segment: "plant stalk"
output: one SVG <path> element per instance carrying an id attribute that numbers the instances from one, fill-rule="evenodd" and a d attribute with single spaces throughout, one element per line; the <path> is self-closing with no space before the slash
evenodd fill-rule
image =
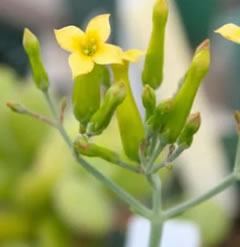
<path id="1" fill-rule="evenodd" d="M 161 183 L 159 175 L 155 174 L 147 176 L 148 180 L 152 186 L 153 190 L 152 205 L 153 214 L 153 218 L 151 221 L 150 231 L 150 235 L 148 247 L 160 247 L 162 234 L 163 227 L 163 223 L 164 223 L 161 219 L 162 210 L 161 193 Z"/>
<path id="2" fill-rule="evenodd" d="M 235 162 L 233 171 L 235 172 L 233 173 L 239 174 L 240 172 L 240 135 L 238 138 L 236 153 Z"/>
<path id="3" fill-rule="evenodd" d="M 229 175 L 221 182 L 213 188 L 205 193 L 195 198 L 181 204 L 168 210 L 164 213 L 164 218 L 166 219 L 174 217 L 199 204 L 209 199 L 223 191 L 230 186 L 240 179 L 240 137 L 238 137 L 238 141 L 236 153 L 235 162 L 233 172 Z"/>
<path id="4" fill-rule="evenodd" d="M 237 181 L 237 178 L 235 174 L 233 173 L 228 176 L 221 182 L 213 188 L 207 192 L 195 198 L 181 204 L 168 210 L 164 213 L 164 218 L 168 219 L 176 216 L 197 205 L 209 199 L 218 194 L 230 186 L 235 182 Z"/>

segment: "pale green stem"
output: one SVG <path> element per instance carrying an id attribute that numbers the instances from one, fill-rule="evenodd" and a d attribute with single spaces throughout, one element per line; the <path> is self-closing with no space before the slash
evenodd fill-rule
<path id="1" fill-rule="evenodd" d="M 239 136 L 237 147 L 234 168 L 233 173 L 228 176 L 221 182 L 213 188 L 207 192 L 195 198 L 183 203 L 164 212 L 164 218 L 166 219 L 174 217 L 199 204 L 209 199 L 223 191 L 234 183 L 238 180 L 240 179 L 240 138 Z"/>
<path id="2" fill-rule="evenodd" d="M 123 161 L 120 160 L 119 162 L 114 165 L 116 165 L 127 169 L 136 173 L 141 173 L 141 169 L 142 168 L 131 165 L 128 164 Z"/>
<path id="3" fill-rule="evenodd" d="M 236 156 L 235 160 L 234 169 L 233 171 L 236 173 L 240 173 L 240 137 L 238 137 L 238 141 L 237 145 Z"/>
<path id="4" fill-rule="evenodd" d="M 94 167 L 77 154 L 73 149 L 72 142 L 61 123 L 58 121 L 58 123 L 57 128 L 74 155 L 74 156 L 80 165 L 82 166 L 87 170 L 97 179 L 101 182 L 107 187 L 114 192 L 126 203 L 131 207 L 137 212 L 143 216 L 147 218 L 151 218 L 152 214 L 151 210 L 146 207 L 141 203 L 129 194 L 108 178 L 106 177 Z M 49 95 L 47 92 L 44 92 L 45 97 L 47 101 L 51 111 L 56 121 L 58 120 L 58 118 L 56 111 Z"/>
<path id="5" fill-rule="evenodd" d="M 155 160 L 156 160 L 165 147 L 166 145 L 166 143 L 160 142 L 159 142 L 156 147 L 156 149 L 153 153 L 147 165 L 147 173 L 151 173 L 152 168 L 153 168 Z"/>
<path id="6" fill-rule="evenodd" d="M 171 162 L 175 160 L 185 149 L 180 147 L 178 148 L 165 160 L 159 164 L 153 167 L 151 171 L 153 173 L 157 172 L 159 169 L 167 165 Z"/>
<path id="7" fill-rule="evenodd" d="M 158 138 L 156 134 L 153 134 L 151 141 L 151 143 L 148 151 L 150 151 L 147 153 L 152 154 L 154 151 L 154 149 L 156 146 Z"/>
<path id="8" fill-rule="evenodd" d="M 181 204 L 175 207 L 168 210 L 164 213 L 164 218 L 166 219 L 174 217 L 197 205 L 209 199 L 218 194 L 233 184 L 237 179 L 234 173 L 225 178 L 225 179 L 213 188 L 207 192 L 195 198 Z"/>
<path id="9" fill-rule="evenodd" d="M 163 220 L 161 219 L 162 215 L 161 188 L 161 183 L 160 178 L 157 174 L 153 174 L 148 176 L 148 179 L 153 189 L 152 205 L 153 211 L 153 219 L 151 220 L 150 235 L 148 247 L 160 247 L 163 227 Z"/>

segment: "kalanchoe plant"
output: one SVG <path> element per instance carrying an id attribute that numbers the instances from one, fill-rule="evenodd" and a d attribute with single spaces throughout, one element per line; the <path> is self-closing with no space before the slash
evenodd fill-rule
<path id="1" fill-rule="evenodd" d="M 80 126 L 79 132 L 74 140 L 70 139 L 63 125 L 64 110 L 66 106 L 66 98 L 62 100 L 59 114 L 56 110 L 48 91 L 49 86 L 48 77 L 41 60 L 39 42 L 36 36 L 27 29 L 24 30 L 23 44 L 31 65 L 34 81 L 38 89 L 42 91 L 53 115 L 53 119 L 49 119 L 29 110 L 23 105 L 11 102 L 6 103 L 10 109 L 17 113 L 31 116 L 51 125 L 59 131 L 78 163 L 97 179 L 118 195 L 133 211 L 149 220 L 151 227 L 148 247 L 159 247 L 161 242 L 161 235 L 163 227 L 165 221 L 182 213 L 188 209 L 216 195 L 235 182 L 240 179 L 240 141 L 238 146 L 235 166 L 233 172 L 217 185 L 203 195 L 166 210 L 162 208 L 161 187 L 161 181 L 158 173 L 159 169 L 167 167 L 185 150 L 191 146 L 194 137 L 200 127 L 201 120 L 200 113 L 190 113 L 197 92 L 208 70 L 210 63 L 210 40 L 203 41 L 196 50 L 189 68 L 177 93 L 171 98 L 165 99 L 158 103 L 156 101 L 155 90 L 161 85 L 163 77 L 164 47 L 164 40 L 168 11 L 166 0 L 156 0 L 153 9 L 153 28 L 145 59 L 144 69 L 142 74 L 143 84 L 142 100 L 145 111 L 145 120 L 143 121 L 140 115 L 131 90 L 128 72 L 130 62 L 137 62 L 138 58 L 145 53 L 138 50 L 129 50 L 124 52 L 120 47 L 106 43 L 110 33 L 109 14 L 99 15 L 90 21 L 85 32 L 74 26 L 69 26 L 55 31 L 57 41 L 62 48 L 70 52 L 69 63 L 74 81 L 72 97 L 74 115 Z M 84 159 L 84 156 L 91 157 L 97 157 L 128 170 L 137 173 L 141 176 L 145 176 L 152 188 L 152 208 L 148 207 L 120 187 Z M 102 147 L 94 143 L 92 136 L 101 135 L 110 123 L 115 112 L 117 117 L 122 144 L 126 156 L 131 160 L 131 165 L 121 160 L 120 155 L 109 148 Z M 216 31 L 231 40 L 240 43 L 240 28 L 230 23 Z M 161 162 L 157 163 L 158 158 L 163 151 L 169 153 Z M 107 89 L 102 99 L 101 90 L 102 83 Z M 236 119 L 239 127 L 239 113 L 235 113 Z M 113 73 L 113 82 L 111 85 L 110 68 Z"/>

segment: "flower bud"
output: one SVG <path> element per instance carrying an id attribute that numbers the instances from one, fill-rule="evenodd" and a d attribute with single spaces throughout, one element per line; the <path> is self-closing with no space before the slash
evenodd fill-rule
<path id="1" fill-rule="evenodd" d="M 26 109 L 22 104 L 11 102 L 7 102 L 7 106 L 14 112 L 19 113 L 26 113 Z"/>
<path id="2" fill-rule="evenodd" d="M 192 107 L 193 102 L 200 85 L 207 73 L 209 68 L 210 63 L 209 40 L 205 40 L 197 49 L 194 56 L 191 64 L 185 76 L 183 84 L 177 93 L 174 99 L 173 106 L 172 110 L 168 113 L 167 120 L 164 130 L 167 139 L 169 143 L 175 142 L 182 130 L 188 117 Z"/>
<path id="3" fill-rule="evenodd" d="M 199 130 L 201 123 L 201 117 L 199 112 L 193 114 L 191 114 L 184 128 L 177 141 L 179 146 L 182 146 L 186 148 L 190 147 L 192 143 L 194 134 Z"/>
<path id="4" fill-rule="evenodd" d="M 173 107 L 173 99 L 170 98 L 158 104 L 156 108 L 155 109 L 154 113 L 150 118 L 148 122 L 148 123 L 151 127 L 151 129 L 155 132 L 162 132 L 160 131 L 164 128 L 168 114 L 172 109 Z"/>
<path id="5" fill-rule="evenodd" d="M 117 154 L 105 148 L 99 146 L 92 143 L 89 143 L 87 139 L 84 137 L 79 135 L 75 140 L 73 145 L 76 152 L 82 155 L 84 155 L 90 157 L 98 157 L 103 159 L 112 163 L 117 163 L 119 162 L 119 158 Z"/>
<path id="6" fill-rule="evenodd" d="M 90 73 L 81 75 L 75 78 L 74 82 L 72 98 L 74 112 L 75 116 L 82 126 L 82 127 L 86 126 L 88 122 L 94 113 L 99 109 L 100 105 L 101 96 L 100 93 L 100 84 L 102 77 L 102 72 L 100 68 L 99 68 L 96 64 L 94 68 Z"/>
<path id="7" fill-rule="evenodd" d="M 121 105 L 117 109 L 117 116 L 121 139 L 124 150 L 127 156 L 131 159 L 135 161 L 139 161 L 138 151 L 140 143 L 144 138 L 144 128 L 141 117 L 140 115 L 133 96 L 132 93 L 128 76 L 128 70 L 129 64 L 125 61 L 121 66 L 116 64 L 112 65 L 115 83 L 123 82 L 126 88 L 126 95 L 125 99 Z"/>
<path id="8" fill-rule="evenodd" d="M 144 88 L 142 94 L 142 99 L 143 105 L 145 109 L 146 115 L 146 119 L 147 119 L 153 114 L 156 104 L 156 97 L 155 92 L 147 83 Z"/>
<path id="9" fill-rule="evenodd" d="M 126 95 L 126 92 L 124 83 L 120 82 L 119 82 L 110 87 L 107 91 L 105 95 L 104 100 L 101 106 L 92 117 L 87 127 L 87 134 L 90 135 L 97 135 L 102 133 L 104 129 L 108 126 L 116 109 L 123 101 Z"/>
<path id="10" fill-rule="evenodd" d="M 36 85 L 40 90 L 44 91 L 48 90 L 49 84 L 48 76 L 46 71 L 42 63 L 41 57 L 40 54 L 40 46 L 39 42 L 37 38 L 29 29 L 25 28 L 24 30 L 23 41 L 23 46 L 28 56 L 31 67 L 33 78 Z"/>
<path id="11" fill-rule="evenodd" d="M 168 14 L 168 8 L 166 0 L 156 0 L 154 5 L 153 10 L 152 20 L 153 24 L 151 36 L 147 52 L 145 60 L 144 69 L 142 75 L 143 84 L 148 84 L 155 89 L 159 87 L 163 79 L 163 72 L 164 52 L 164 48 L 165 30 Z"/>

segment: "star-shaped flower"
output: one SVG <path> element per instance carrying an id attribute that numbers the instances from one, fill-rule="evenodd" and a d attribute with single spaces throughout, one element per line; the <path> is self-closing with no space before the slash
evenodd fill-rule
<path id="1" fill-rule="evenodd" d="M 57 41 L 62 48 L 72 53 L 69 57 L 69 64 L 71 68 L 73 79 L 80 75 L 89 73 L 93 70 L 95 63 L 103 65 L 108 64 L 122 64 L 122 51 L 120 47 L 110 44 L 105 43 L 110 36 L 111 30 L 109 20 L 110 14 L 104 14 L 94 17 L 88 24 L 85 33 L 79 28 L 75 26 L 68 26 L 58 30 L 54 30 Z"/>

